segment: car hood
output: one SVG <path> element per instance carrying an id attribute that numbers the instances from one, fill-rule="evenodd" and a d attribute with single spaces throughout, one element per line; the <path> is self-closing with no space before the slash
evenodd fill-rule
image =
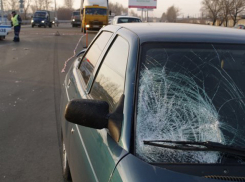
<path id="1" fill-rule="evenodd" d="M 217 182 L 217 180 L 206 178 L 207 177 L 212 176 L 214 175 L 203 174 L 203 176 L 197 176 L 191 175 L 184 173 L 177 172 L 167 169 L 163 167 L 158 167 L 147 163 L 143 161 L 131 154 L 128 154 L 127 156 L 123 158 L 117 166 L 115 170 L 111 179 L 111 182 L 122 181 L 132 181 L 137 182 L 152 181 L 156 182 L 160 181 L 173 182 L 181 182 L 179 181 L 188 182 Z M 183 171 L 187 171 L 187 167 L 181 166 L 183 167 Z M 225 182 L 225 180 L 219 180 L 219 182 Z"/>

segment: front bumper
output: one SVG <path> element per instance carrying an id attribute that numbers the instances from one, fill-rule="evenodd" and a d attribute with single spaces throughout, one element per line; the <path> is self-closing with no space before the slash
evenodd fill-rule
<path id="1" fill-rule="evenodd" d="M 72 21 L 71 24 L 74 25 L 81 25 L 81 22 Z"/>
<path id="2" fill-rule="evenodd" d="M 0 36 L 3 37 L 7 35 L 10 31 L 11 30 L 11 26 L 5 25 L 0 25 Z"/>
<path id="3" fill-rule="evenodd" d="M 41 23 L 37 22 L 33 22 L 32 25 L 35 26 L 45 26 L 46 25 L 45 21 L 44 23 L 40 22 Z"/>
<path id="4" fill-rule="evenodd" d="M 106 25 L 89 25 L 90 26 L 86 28 L 89 30 L 90 29 L 100 29 L 104 27 Z"/>

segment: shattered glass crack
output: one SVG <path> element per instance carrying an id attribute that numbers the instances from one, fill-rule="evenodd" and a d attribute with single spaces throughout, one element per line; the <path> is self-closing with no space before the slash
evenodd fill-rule
<path id="1" fill-rule="evenodd" d="M 144 145 L 142 140 L 154 140 L 193 141 L 209 141 L 218 142 L 227 145 L 233 145 L 244 146 L 245 142 L 244 138 L 245 128 L 243 124 L 245 120 L 243 116 L 245 112 L 245 107 L 243 89 L 236 80 L 240 76 L 244 76 L 245 69 L 239 65 L 245 59 L 240 57 L 244 52 L 226 49 L 222 49 L 218 46 L 212 45 L 206 45 L 201 48 L 191 49 L 183 48 L 185 49 L 152 48 L 147 51 L 143 62 L 142 62 L 140 75 L 137 112 L 136 137 L 136 155 L 149 162 L 188 163 L 220 163 L 223 155 L 218 152 L 209 152 L 183 151 L 153 147 Z"/>

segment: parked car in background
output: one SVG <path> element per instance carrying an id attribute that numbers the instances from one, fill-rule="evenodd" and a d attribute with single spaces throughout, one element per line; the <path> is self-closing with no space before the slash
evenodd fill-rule
<path id="1" fill-rule="evenodd" d="M 76 27 L 81 26 L 81 24 L 80 11 L 78 10 L 79 11 L 75 11 L 72 13 L 71 22 L 72 27 Z"/>
<path id="2" fill-rule="evenodd" d="M 115 16 L 112 21 L 113 26 L 114 25 L 122 23 L 138 23 L 142 22 L 141 19 L 137 18 L 138 17 L 124 16 Z"/>
<path id="3" fill-rule="evenodd" d="M 235 28 L 240 29 L 245 29 L 245 25 L 235 25 L 234 29 Z"/>
<path id="4" fill-rule="evenodd" d="M 5 39 L 5 38 L 11 30 L 10 20 L 9 22 L 8 19 L 5 17 L 1 17 L 0 15 L 0 40 Z"/>
<path id="5" fill-rule="evenodd" d="M 80 52 L 67 74 L 64 83 L 61 105 L 61 109 L 64 113 L 61 118 L 63 155 L 63 174 L 65 178 L 71 177 L 74 182 L 86 181 L 135 182 L 163 181 L 168 182 L 211 182 L 240 181 L 245 179 L 245 85 L 243 81 L 245 77 L 245 39 L 244 32 L 234 29 L 197 25 L 164 23 L 164 24 L 142 23 L 138 24 L 123 24 L 115 26 L 111 25 L 102 28 L 87 49 Z"/>
<path id="6" fill-rule="evenodd" d="M 3 19 L 0 14 L 0 25 L 10 25 L 10 21 L 8 21 L 7 17 L 3 17 Z"/>

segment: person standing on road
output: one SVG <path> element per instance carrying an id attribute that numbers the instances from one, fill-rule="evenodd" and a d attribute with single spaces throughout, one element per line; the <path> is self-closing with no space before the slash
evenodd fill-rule
<path id="1" fill-rule="evenodd" d="M 17 15 L 15 11 L 12 11 L 11 25 L 14 27 L 14 35 L 15 35 L 13 40 L 14 42 L 18 42 L 20 41 L 19 37 L 21 26 L 21 22 L 22 22 L 21 18 L 18 14 Z"/>

